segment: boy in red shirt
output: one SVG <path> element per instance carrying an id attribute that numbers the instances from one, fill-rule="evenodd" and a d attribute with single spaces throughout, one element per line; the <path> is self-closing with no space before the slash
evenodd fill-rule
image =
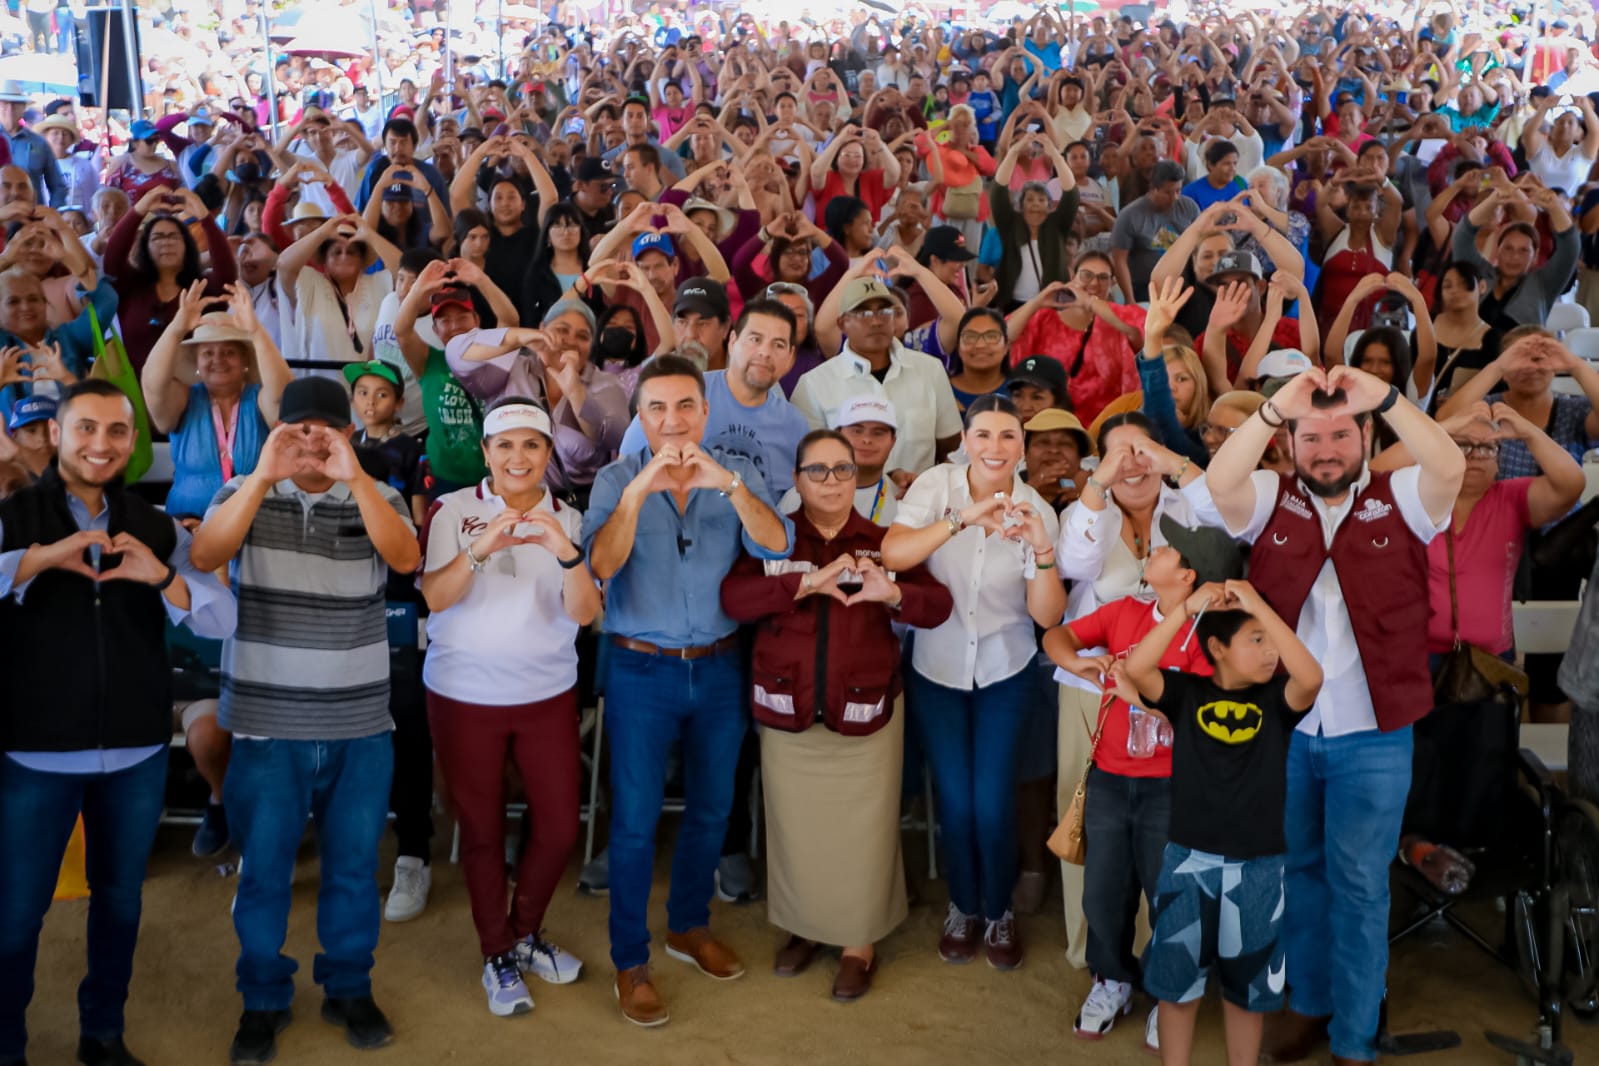
<path id="1" fill-rule="evenodd" d="M 1163 515 L 1160 525 L 1168 543 L 1149 554 L 1143 578 L 1153 596 L 1130 596 L 1108 603 L 1087 616 L 1050 630 L 1043 639 L 1044 650 L 1057 665 L 1105 691 L 1092 767 L 1089 771 L 1084 818 L 1087 858 L 1084 870 L 1083 906 L 1088 928 L 1087 960 L 1096 980 L 1075 1021 L 1074 1033 L 1082 1039 L 1101 1039 L 1121 1016 L 1130 1012 L 1133 988 L 1141 983 L 1140 964 L 1133 951 L 1139 890 L 1152 904 L 1169 832 L 1171 743 L 1150 743 L 1160 721 L 1145 712 L 1124 674 L 1124 661 L 1135 646 L 1202 586 L 1241 577 L 1242 559 L 1238 545 L 1219 528 L 1189 529 Z M 1160 661 L 1161 668 L 1209 676 L 1211 668 L 1196 640 L 1174 640 Z M 1146 1024 L 1146 1044 L 1156 1049 L 1156 1012 L 1152 1010 Z M 1078 767 L 1061 766 L 1061 774 L 1077 773 Z"/>

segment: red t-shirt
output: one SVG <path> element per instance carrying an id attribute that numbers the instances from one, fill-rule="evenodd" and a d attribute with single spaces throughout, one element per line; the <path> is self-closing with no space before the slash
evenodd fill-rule
<path id="1" fill-rule="evenodd" d="M 1083 648 L 1104 647 L 1118 659 L 1125 659 L 1141 639 L 1158 625 L 1154 602 L 1129 596 L 1106 604 L 1090 614 L 1066 624 Z M 1171 752 L 1163 748 L 1147 759 L 1128 756 L 1129 706 L 1125 701 L 1116 698 L 1109 709 L 1103 735 L 1095 756 L 1095 765 L 1107 772 L 1134 778 L 1169 777 L 1171 773 Z M 1189 641 L 1186 652 L 1181 649 L 1183 638 L 1188 636 L 1190 625 L 1184 625 L 1159 662 L 1162 669 L 1175 670 L 1210 677 L 1212 669 L 1199 647 L 1197 637 Z M 1063 723 L 1061 728 L 1076 728 L 1075 723 Z"/>
<path id="2" fill-rule="evenodd" d="M 1464 529 L 1454 535 L 1455 580 L 1461 639 L 1495 655 L 1506 651 L 1513 645 L 1512 588 L 1529 523 L 1528 494 L 1533 478 L 1514 478 L 1496 481 L 1473 508 Z M 1451 626 L 1448 534 L 1436 536 L 1428 544 L 1430 618 L 1428 628 L 1428 653 L 1443 653 L 1453 648 L 1454 636 Z"/>
<path id="3" fill-rule="evenodd" d="M 882 208 L 892 196 L 894 190 L 885 183 L 882 169 L 864 170 L 858 177 L 856 195 L 868 206 L 874 227 L 879 223 Z M 813 191 L 814 220 L 818 226 L 825 226 L 826 206 L 833 198 L 847 193 L 842 176 L 835 170 L 830 170 L 820 190 Z"/>

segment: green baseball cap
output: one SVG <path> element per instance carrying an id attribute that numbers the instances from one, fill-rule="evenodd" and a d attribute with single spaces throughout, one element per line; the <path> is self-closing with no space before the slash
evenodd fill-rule
<path id="1" fill-rule="evenodd" d="M 391 364 L 380 360 L 372 360 L 367 362 L 347 364 L 343 369 L 343 374 L 347 382 L 352 388 L 358 379 L 364 376 L 376 376 L 392 384 L 398 392 L 403 394 L 403 381 L 397 368 Z"/>

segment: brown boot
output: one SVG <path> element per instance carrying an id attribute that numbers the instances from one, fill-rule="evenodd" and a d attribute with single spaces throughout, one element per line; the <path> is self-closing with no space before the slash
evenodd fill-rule
<path id="1" fill-rule="evenodd" d="M 622 1013 L 627 1020 L 642 1027 L 655 1027 L 669 1022 L 670 1014 L 653 985 L 648 965 L 644 964 L 618 972 L 614 989 Z"/>
<path id="2" fill-rule="evenodd" d="M 1310 1017 L 1285 1009 L 1267 1018 L 1262 1045 L 1262 1062 L 1284 1064 L 1303 1061 L 1328 1040 L 1328 1017 Z"/>
<path id="3" fill-rule="evenodd" d="M 724 981 L 735 979 L 743 975 L 744 966 L 733 951 L 715 939 L 705 926 L 682 933 L 669 932 L 666 941 L 666 951 L 669 956 L 694 965 L 703 973 L 715 979 Z"/>

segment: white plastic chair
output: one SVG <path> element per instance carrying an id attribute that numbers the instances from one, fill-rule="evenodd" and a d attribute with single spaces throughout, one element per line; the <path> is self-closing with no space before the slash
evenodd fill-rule
<path id="1" fill-rule="evenodd" d="M 139 481 L 154 483 L 171 483 L 174 478 L 175 470 L 171 454 L 170 443 L 166 441 L 157 441 L 152 443 L 152 464 Z"/>
<path id="2" fill-rule="evenodd" d="M 1521 601 L 1512 603 L 1515 646 L 1518 652 L 1525 654 L 1561 654 L 1567 651 L 1577 622 L 1580 602 L 1574 601 Z"/>
<path id="3" fill-rule="evenodd" d="M 1569 331 L 1590 328 L 1590 316 L 1585 306 L 1575 303 L 1557 303 L 1551 308 L 1544 327 L 1563 336 Z"/>
<path id="4" fill-rule="evenodd" d="M 1561 338 L 1566 347 L 1579 357 L 1591 361 L 1599 361 L 1599 328 L 1591 327 L 1583 327 L 1569 330 Z"/>

